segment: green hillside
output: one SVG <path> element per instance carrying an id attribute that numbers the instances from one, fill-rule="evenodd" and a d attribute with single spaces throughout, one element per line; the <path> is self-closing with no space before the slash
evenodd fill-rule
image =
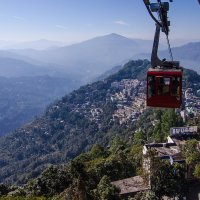
<path id="1" fill-rule="evenodd" d="M 117 134 L 124 135 L 125 139 L 131 136 L 131 131 L 135 128 L 131 126 L 119 125 L 119 122 L 111 122 L 112 115 L 116 109 L 116 103 L 109 100 L 109 95 L 119 92 L 116 88 L 111 88 L 111 83 L 115 81 L 119 81 L 123 79 L 143 79 L 146 73 L 148 61 L 131 61 L 125 65 L 123 69 L 116 74 L 111 76 L 103 81 L 96 82 L 92 84 L 84 86 L 68 95 L 64 97 L 60 100 L 47 108 L 46 113 L 41 117 L 10 134 L 0 139 L 0 181 L 16 182 L 18 184 L 26 182 L 29 178 L 38 176 L 43 169 L 50 164 L 56 164 L 65 163 L 80 153 L 89 149 L 94 143 L 99 142 L 100 144 L 107 145 L 111 138 Z M 91 109 L 100 109 L 98 116 L 92 116 Z"/>

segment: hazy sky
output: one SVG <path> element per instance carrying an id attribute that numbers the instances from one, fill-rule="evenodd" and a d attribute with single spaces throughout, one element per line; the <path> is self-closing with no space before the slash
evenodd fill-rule
<path id="1" fill-rule="evenodd" d="M 0 0 L 0 40 L 24 41 L 41 39 L 41 38 L 59 41 L 70 42 L 80 41 L 101 35 L 112 33 L 118 33 L 130 37 L 135 38 L 152 39 L 154 32 L 154 23 L 150 18 L 143 4 L 143 0 Z M 174 0 L 174 4 L 171 4 L 170 18 L 172 26 L 171 27 L 171 38 L 190 39 L 200 39 L 200 5 L 198 5 L 197 0 Z"/>

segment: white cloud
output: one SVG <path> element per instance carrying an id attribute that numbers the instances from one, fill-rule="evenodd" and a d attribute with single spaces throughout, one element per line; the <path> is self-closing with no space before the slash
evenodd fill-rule
<path id="1" fill-rule="evenodd" d="M 66 26 L 62 25 L 56 25 L 56 27 L 60 29 L 67 30 L 68 28 Z"/>
<path id="2" fill-rule="evenodd" d="M 14 19 L 21 21 L 25 21 L 26 20 L 22 17 L 18 16 L 13 16 Z"/>
<path id="3" fill-rule="evenodd" d="M 130 25 L 126 22 L 122 20 L 118 20 L 114 22 L 116 24 L 129 26 L 127 25 Z"/>

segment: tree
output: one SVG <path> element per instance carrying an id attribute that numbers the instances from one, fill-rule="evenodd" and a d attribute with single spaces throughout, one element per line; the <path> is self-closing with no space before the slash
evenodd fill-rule
<path id="1" fill-rule="evenodd" d="M 0 184 L 0 196 L 7 195 L 9 191 L 9 187 L 3 184 Z"/>
<path id="2" fill-rule="evenodd" d="M 116 138 L 115 136 L 111 142 L 111 148 L 110 146 L 109 151 L 113 154 L 117 153 L 118 151 L 123 150 L 126 148 L 126 143 L 118 136 L 116 136 Z"/>
<path id="3" fill-rule="evenodd" d="M 144 196 L 144 200 L 159 200 L 159 199 L 153 191 L 147 191 Z"/>
<path id="4" fill-rule="evenodd" d="M 200 153 L 197 146 L 198 145 L 198 141 L 195 139 L 191 139 L 193 140 L 188 140 L 185 145 L 183 151 L 183 155 L 185 156 L 186 162 L 191 167 L 193 171 L 193 175 L 197 178 L 200 179 L 200 166 L 199 162 L 200 158 Z"/>
<path id="5" fill-rule="evenodd" d="M 200 158 L 200 153 L 197 148 L 198 142 L 196 139 L 194 139 L 186 141 L 186 143 L 183 150 L 183 153 L 186 159 L 186 163 L 190 165 L 194 165 L 192 166 L 196 165 Z"/>
<path id="6" fill-rule="evenodd" d="M 104 147 L 100 146 L 102 145 L 96 144 L 95 144 L 90 151 L 89 154 L 91 157 L 91 159 L 93 159 L 101 157 L 105 157 L 109 154 L 105 151 Z"/>
<path id="7" fill-rule="evenodd" d="M 152 135 L 156 142 L 160 142 L 164 141 L 164 136 L 165 136 L 162 131 L 162 126 L 161 128 L 162 125 L 160 121 L 155 127 L 153 131 L 153 135 Z"/>
<path id="8" fill-rule="evenodd" d="M 83 180 L 87 177 L 87 172 L 86 174 L 84 163 L 83 163 L 79 161 L 71 161 L 70 165 L 69 166 L 69 170 L 71 177 L 71 179 L 75 179 L 79 178 Z"/>
<path id="9" fill-rule="evenodd" d="M 166 161 L 162 161 L 158 159 L 155 159 L 153 164 L 152 164 L 150 177 L 152 190 L 158 198 L 162 198 L 163 196 L 174 197 L 178 197 L 182 198 L 185 194 L 185 189 L 186 185 L 185 178 L 185 170 L 183 166 L 179 164 L 170 165 L 170 163 Z"/>
<path id="10" fill-rule="evenodd" d="M 155 195 L 158 199 L 160 199 L 164 196 L 173 197 L 177 197 L 181 198 L 185 195 L 186 189 L 185 191 L 186 186 L 185 175 L 185 169 L 183 165 L 176 163 L 172 165 L 167 161 L 161 160 L 157 155 L 156 151 L 152 150 L 150 150 L 146 156 L 148 156 L 145 158 L 149 159 L 150 166 L 149 171 L 149 173 L 145 174 L 144 175 L 144 179 L 146 178 L 146 181 L 150 180 L 151 190 Z M 149 178 L 147 178 L 148 175 Z"/>
<path id="11" fill-rule="evenodd" d="M 68 172 L 66 170 L 56 167 L 50 166 L 52 167 L 50 167 L 44 171 L 40 177 L 33 181 L 30 181 L 28 185 L 27 186 L 28 190 L 32 192 L 33 194 L 38 195 L 43 195 L 52 196 L 61 192 L 66 188 L 68 187 L 71 182 L 70 176 Z"/>
<path id="12" fill-rule="evenodd" d="M 130 160 L 133 164 L 136 171 L 136 174 L 140 175 L 143 169 L 142 164 L 143 166 L 143 152 L 142 154 L 143 147 L 142 145 L 136 144 L 137 145 L 133 145 L 128 155 L 128 160 Z"/>
<path id="13" fill-rule="evenodd" d="M 144 144 L 145 140 L 146 141 L 145 135 L 142 131 L 138 131 L 134 133 L 134 135 L 133 139 L 135 144 Z"/>
<path id="14" fill-rule="evenodd" d="M 112 185 L 110 179 L 109 180 L 108 176 L 103 176 L 99 183 L 97 187 L 97 191 L 99 198 L 99 200 L 117 200 L 119 195 L 119 189 Z"/>
<path id="15" fill-rule="evenodd" d="M 164 110 L 156 110 L 154 114 L 156 119 L 158 120 L 158 122 L 155 126 L 152 133 L 153 139 L 157 142 L 164 142 L 169 134 L 171 126 L 172 127 L 183 126 L 183 121 L 180 115 L 176 113 L 174 109 L 166 109 Z"/>
<path id="16" fill-rule="evenodd" d="M 183 122 L 181 116 L 177 114 L 176 113 L 174 109 L 167 109 L 163 114 L 161 118 L 161 128 L 164 135 L 166 138 L 169 134 L 170 128 L 176 126 L 183 126 Z"/>
<path id="17" fill-rule="evenodd" d="M 194 172 L 194 176 L 199 179 L 200 179 L 200 164 L 196 164 Z"/>

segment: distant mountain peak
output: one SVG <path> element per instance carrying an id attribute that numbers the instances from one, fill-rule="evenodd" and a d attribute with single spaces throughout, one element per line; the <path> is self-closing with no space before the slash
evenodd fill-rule
<path id="1" fill-rule="evenodd" d="M 110 33 L 112 34 L 108 34 L 100 37 L 114 38 L 119 39 L 130 39 L 122 35 L 115 33 Z"/>
<path id="2" fill-rule="evenodd" d="M 118 37 L 125 37 L 121 35 L 116 33 L 110 33 L 112 34 L 108 34 L 107 36 Z"/>
<path id="3" fill-rule="evenodd" d="M 96 37 L 88 40 L 86 41 L 81 42 L 84 43 L 89 41 L 100 40 L 114 40 L 112 39 L 121 40 L 131 40 L 131 39 L 126 37 L 119 34 L 114 33 L 110 33 L 110 34 L 99 36 Z"/>

